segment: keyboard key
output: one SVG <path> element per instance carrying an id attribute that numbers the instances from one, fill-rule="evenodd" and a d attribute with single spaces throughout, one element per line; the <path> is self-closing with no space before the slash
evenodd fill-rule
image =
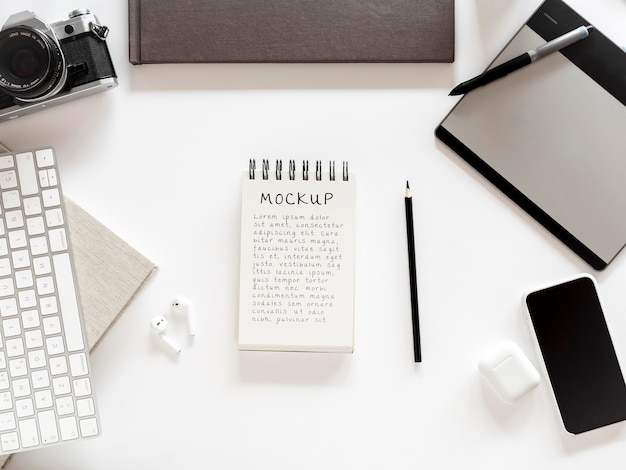
<path id="1" fill-rule="evenodd" d="M 52 393 L 50 390 L 41 390 L 34 393 L 35 401 L 35 405 L 38 410 L 41 409 L 49 408 L 53 406 Z"/>
<path id="2" fill-rule="evenodd" d="M 45 229 L 44 220 L 42 216 L 32 217 L 28 218 L 26 223 L 27 227 L 28 234 L 32 236 L 36 235 L 40 235 L 45 233 Z"/>
<path id="3" fill-rule="evenodd" d="M 5 338 L 16 336 L 21 334 L 21 328 L 19 318 L 15 317 L 13 318 L 7 319 L 2 322 L 3 331 Z"/>
<path id="4" fill-rule="evenodd" d="M 0 276 L 7 276 L 11 274 L 12 270 L 9 258 L 0 258 Z"/>
<path id="5" fill-rule="evenodd" d="M 38 167 L 43 168 L 49 167 L 53 166 L 55 161 L 54 156 L 52 149 L 45 149 L 36 151 L 36 155 L 37 163 Z"/>
<path id="6" fill-rule="evenodd" d="M 95 408 L 94 403 L 92 398 L 88 398 L 84 399 L 76 400 L 76 406 L 79 417 L 91 416 L 95 414 Z"/>
<path id="7" fill-rule="evenodd" d="M 23 340 L 20 336 L 19 338 L 9 339 L 6 340 L 6 351 L 9 358 L 14 357 L 20 356 L 24 355 L 24 347 Z"/>
<path id="8" fill-rule="evenodd" d="M 30 331 L 26 331 L 24 334 L 25 343 L 28 350 L 29 349 L 39 348 L 43 347 L 43 336 L 41 330 L 32 330 Z"/>
<path id="9" fill-rule="evenodd" d="M 41 200 L 38 196 L 23 199 L 24 214 L 28 216 L 37 215 L 42 213 L 42 209 Z"/>
<path id="10" fill-rule="evenodd" d="M 40 296 L 47 295 L 54 293 L 54 282 L 52 276 L 46 276 L 37 278 L 36 282 L 37 286 L 37 292 Z"/>
<path id="11" fill-rule="evenodd" d="M 31 270 L 22 270 L 15 273 L 16 285 L 17 288 L 20 289 L 32 287 L 34 282 L 33 275 Z"/>
<path id="12" fill-rule="evenodd" d="M 11 297 L 12 298 L 0 299 L 0 316 L 5 317 L 13 316 L 18 314 L 18 310 L 16 300 L 15 298 Z"/>
<path id="13" fill-rule="evenodd" d="M 15 412 L 6 412 L 4 413 L 0 413 L 0 432 L 11 430 L 15 430 L 16 426 Z"/>
<path id="14" fill-rule="evenodd" d="M 46 170 L 41 170 L 38 172 L 39 178 L 39 183 L 42 188 L 45 188 L 49 186 L 48 174 Z"/>
<path id="15" fill-rule="evenodd" d="M 16 450 L 19 448 L 18 437 L 17 432 L 13 432 L 0 435 L 0 445 L 3 452 L 11 452 Z"/>
<path id="16" fill-rule="evenodd" d="M 53 167 L 52 169 L 48 169 L 47 171 L 49 186 L 54 186 L 58 185 L 57 173 L 55 169 Z"/>
<path id="17" fill-rule="evenodd" d="M 68 245 L 66 236 L 65 229 L 61 228 L 62 229 L 53 229 L 48 232 L 49 239 L 50 243 L 50 251 L 55 252 L 67 250 Z"/>
<path id="18" fill-rule="evenodd" d="M 68 396 L 69 397 L 61 397 L 56 400 L 56 407 L 57 413 L 61 416 L 71 414 L 73 414 L 75 410 L 74 406 L 74 402 L 73 398 Z"/>
<path id="19" fill-rule="evenodd" d="M 52 272 L 51 267 L 51 262 L 49 256 L 43 256 L 45 257 L 40 257 L 33 259 L 33 264 L 36 275 L 48 274 Z"/>
<path id="20" fill-rule="evenodd" d="M 28 354 L 28 359 L 30 369 L 35 369 L 47 366 L 46 356 L 43 349 L 37 349 L 39 350 L 29 351 Z"/>
<path id="21" fill-rule="evenodd" d="M 32 385 L 34 389 L 38 389 L 45 388 L 50 386 L 50 381 L 49 374 L 47 370 L 43 369 L 44 370 L 40 370 L 34 371 L 31 375 L 32 381 Z"/>
<path id="22" fill-rule="evenodd" d="M 39 315 L 37 310 L 27 310 L 22 312 L 21 316 L 22 318 L 22 324 L 25 329 L 40 327 L 40 322 Z"/>
<path id="23" fill-rule="evenodd" d="M 53 387 L 55 395 L 59 396 L 72 393 L 71 387 L 70 380 L 68 376 L 60 376 L 62 377 L 57 377 L 53 379 Z"/>
<path id="24" fill-rule="evenodd" d="M 54 188 L 52 189 L 42 190 L 42 200 L 44 207 L 48 208 L 60 205 L 61 202 L 60 195 L 58 188 Z"/>
<path id="25" fill-rule="evenodd" d="M 41 315 L 48 315 L 58 313 L 58 306 L 56 297 L 50 296 L 50 297 L 41 298 L 40 303 Z"/>
<path id="26" fill-rule="evenodd" d="M 53 410 L 48 410 L 37 413 L 37 417 L 39 421 L 39 429 L 41 437 L 41 442 L 44 444 L 48 444 L 59 441 L 59 432 L 57 428 L 56 418 Z"/>
<path id="27" fill-rule="evenodd" d="M 5 156 L 1 156 L 0 159 L 0 169 L 4 169 L 13 168 L 15 164 L 14 161 L 13 155 L 7 155 Z"/>
<path id="28" fill-rule="evenodd" d="M 86 396 L 91 394 L 91 386 L 89 378 L 80 378 L 73 381 L 74 394 L 78 397 Z"/>
<path id="29" fill-rule="evenodd" d="M 26 234 L 25 230 L 15 230 L 8 233 L 9 244 L 12 249 L 27 247 L 27 241 Z"/>
<path id="30" fill-rule="evenodd" d="M 2 278 L 4 279 L 0 279 L 0 297 L 2 297 L 11 296 L 15 294 L 15 291 L 14 282 L 12 278 Z"/>
<path id="31" fill-rule="evenodd" d="M 61 439 L 65 441 L 79 438 L 78 427 L 77 422 L 75 417 L 71 416 L 59 420 Z"/>
<path id="32" fill-rule="evenodd" d="M 22 377 L 27 375 L 28 371 L 25 358 L 21 357 L 16 359 L 9 361 L 9 369 L 11 377 L 12 378 Z"/>
<path id="33" fill-rule="evenodd" d="M 61 328 L 60 317 L 56 316 L 49 316 L 51 317 L 46 317 L 43 321 L 44 332 L 46 336 L 53 335 L 61 333 Z"/>
<path id="34" fill-rule="evenodd" d="M 23 214 L 21 210 L 10 211 L 6 212 L 5 216 L 6 226 L 7 229 L 11 229 L 20 228 L 24 226 L 24 218 Z"/>
<path id="35" fill-rule="evenodd" d="M 17 168 L 21 184 L 21 193 L 25 196 L 37 194 L 39 190 L 32 152 L 17 154 L 16 156 Z"/>
<path id="36" fill-rule="evenodd" d="M 46 223 L 48 227 L 55 227 L 60 226 L 64 224 L 63 215 L 61 209 L 50 209 L 45 211 Z"/>
<path id="37" fill-rule="evenodd" d="M 37 429 L 37 425 L 35 419 L 27 419 L 19 421 L 19 432 L 21 440 L 22 446 L 26 448 L 35 446 L 39 444 Z"/>
<path id="38" fill-rule="evenodd" d="M 31 252 L 33 256 L 37 256 L 42 255 L 48 253 L 48 248 L 47 239 L 44 237 L 35 237 L 30 239 L 30 244 Z"/>
<path id="39" fill-rule="evenodd" d="M 30 289 L 28 290 L 18 291 L 18 301 L 19 307 L 23 309 L 32 308 L 37 305 L 37 299 L 34 290 Z"/>
<path id="40" fill-rule="evenodd" d="M 30 396 L 31 392 L 30 382 L 29 382 L 28 378 L 20 378 L 12 381 L 12 388 L 14 397 L 21 397 Z"/>
<path id="41" fill-rule="evenodd" d="M 30 260 L 30 255 L 28 250 L 17 250 L 13 251 L 11 257 L 12 257 L 13 265 L 14 269 L 18 269 L 22 268 L 29 267 L 31 263 Z"/>
<path id="42" fill-rule="evenodd" d="M 3 207 L 6 209 L 13 209 L 21 206 L 21 199 L 19 193 L 19 191 L 15 190 L 9 191 L 3 191 L 2 196 Z"/>
<path id="43" fill-rule="evenodd" d="M 50 370 L 52 375 L 67 374 L 68 372 L 67 361 L 64 356 L 55 357 L 49 358 Z M 69 386 L 69 381 L 68 384 Z"/>
<path id="44" fill-rule="evenodd" d="M 10 383 L 8 374 L 6 371 L 2 371 L 1 373 L 0 371 L 0 390 L 6 390 L 10 388 Z"/>
<path id="45" fill-rule="evenodd" d="M 97 422 L 95 418 L 88 418 L 80 420 L 80 431 L 82 436 L 85 437 L 94 436 L 98 434 L 98 427 Z"/>
<path id="46" fill-rule="evenodd" d="M 7 410 L 12 409 L 13 405 L 13 400 L 10 392 L 6 391 L 8 392 L 0 392 L 0 411 L 4 411 Z"/>
<path id="47" fill-rule="evenodd" d="M 46 347 L 48 355 L 51 356 L 58 354 L 61 354 L 65 352 L 65 350 L 63 342 L 63 338 L 60 336 L 51 337 L 46 339 Z"/>
<path id="48" fill-rule="evenodd" d="M 71 374 L 73 377 L 77 377 L 89 374 L 88 373 L 87 361 L 85 353 L 81 353 L 79 354 L 69 355 L 69 361 Z"/>
<path id="49" fill-rule="evenodd" d="M 30 398 L 23 399 L 17 400 L 15 406 L 18 419 L 19 418 L 29 417 L 34 415 L 34 409 L 33 400 Z"/>
<path id="50" fill-rule="evenodd" d="M 17 178 L 16 174 L 14 170 L 10 170 L 8 171 L 0 172 L 0 189 L 8 189 L 17 187 Z"/>
<path id="51" fill-rule="evenodd" d="M 61 308 L 61 313 L 67 344 L 67 349 L 71 352 L 81 350 L 85 348 L 75 289 L 69 254 L 65 253 L 60 255 L 53 256 L 53 267 L 57 278 L 59 301 Z"/>

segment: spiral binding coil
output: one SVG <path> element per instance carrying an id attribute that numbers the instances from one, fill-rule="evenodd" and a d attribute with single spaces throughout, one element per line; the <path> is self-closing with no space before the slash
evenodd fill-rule
<path id="1" fill-rule="evenodd" d="M 263 159 L 261 165 L 261 175 L 263 180 L 268 180 L 270 171 L 270 159 Z M 288 169 L 288 176 L 289 180 L 296 180 L 296 161 L 290 158 Z M 322 181 L 323 169 L 322 161 L 316 159 L 315 166 L 315 180 Z M 256 179 L 256 159 L 250 159 L 249 164 L 248 176 L 251 180 Z M 302 162 L 302 180 L 309 181 L 309 163 L 307 159 Z M 275 174 L 276 180 L 282 180 L 282 160 L 277 159 L 275 165 Z M 336 181 L 335 161 L 329 161 L 329 180 Z M 349 177 L 348 161 L 343 161 L 342 168 L 342 181 L 348 181 Z"/>

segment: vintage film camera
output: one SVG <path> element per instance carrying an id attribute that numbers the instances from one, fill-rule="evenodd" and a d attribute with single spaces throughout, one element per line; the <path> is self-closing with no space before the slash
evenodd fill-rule
<path id="1" fill-rule="evenodd" d="M 68 19 L 48 25 L 32 12 L 24 11 L 10 16 L 0 31 L 0 122 L 12 119 L 59 104 L 113 88 L 117 85 L 117 79 L 105 40 L 109 29 L 100 24 L 97 18 L 86 9 L 79 9 L 70 13 Z"/>

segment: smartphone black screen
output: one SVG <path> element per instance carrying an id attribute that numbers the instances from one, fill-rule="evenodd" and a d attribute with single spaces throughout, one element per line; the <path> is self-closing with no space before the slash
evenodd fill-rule
<path id="1" fill-rule="evenodd" d="M 570 433 L 577 434 L 626 419 L 626 386 L 598 297 L 594 281 L 588 277 L 581 277 L 529 294 L 526 298 L 526 304 L 565 428 Z"/>

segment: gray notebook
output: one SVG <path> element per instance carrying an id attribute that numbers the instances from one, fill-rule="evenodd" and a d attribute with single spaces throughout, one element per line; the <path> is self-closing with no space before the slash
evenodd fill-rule
<path id="1" fill-rule="evenodd" d="M 189 0 L 185 2 L 173 2 L 169 0 L 129 0 L 129 22 L 130 62 L 134 64 L 159 63 L 238 62 L 452 62 L 454 58 L 454 0 L 391 0 L 369 1 L 334 0 Z"/>

